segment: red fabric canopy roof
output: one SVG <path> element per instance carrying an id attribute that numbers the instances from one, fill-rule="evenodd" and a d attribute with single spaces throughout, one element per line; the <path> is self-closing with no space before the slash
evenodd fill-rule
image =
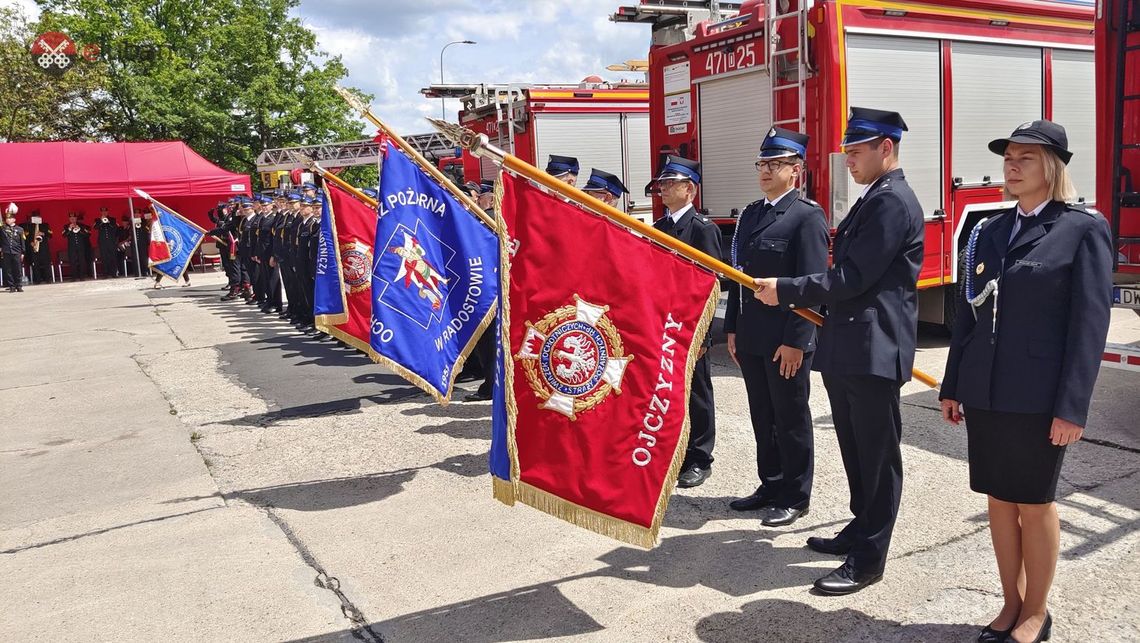
<path id="1" fill-rule="evenodd" d="M 136 197 L 134 189 L 140 189 L 157 198 L 176 196 L 209 196 L 218 197 L 251 193 L 249 176 L 233 173 L 219 168 L 200 156 L 181 141 L 167 142 L 109 143 L 57 142 L 33 143 L 0 143 L 0 201 L 7 202 L 123 198 Z"/>

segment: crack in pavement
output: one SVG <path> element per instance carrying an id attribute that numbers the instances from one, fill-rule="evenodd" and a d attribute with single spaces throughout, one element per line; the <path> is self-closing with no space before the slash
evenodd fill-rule
<path id="1" fill-rule="evenodd" d="M 928 553 L 936 549 L 959 542 L 989 529 L 988 522 L 972 530 L 950 538 L 946 540 L 923 547 L 901 554 L 893 559 L 899 560 L 925 553 Z"/>
<path id="2" fill-rule="evenodd" d="M 221 506 L 214 506 L 200 509 L 123 524 L 56 539 L 1 551 L 0 554 L 14 554 L 26 551 L 74 541 L 131 527 L 159 522 L 222 508 Z"/>
<path id="3" fill-rule="evenodd" d="M 367 643 L 384 643 L 383 637 L 373 629 L 363 614 L 341 590 L 340 581 L 325 570 L 288 524 L 275 510 L 274 506 L 264 506 L 264 510 L 269 519 L 278 527 L 306 564 L 317 573 L 313 583 L 318 587 L 332 592 L 340 602 L 342 614 L 352 623 L 352 636 Z"/>

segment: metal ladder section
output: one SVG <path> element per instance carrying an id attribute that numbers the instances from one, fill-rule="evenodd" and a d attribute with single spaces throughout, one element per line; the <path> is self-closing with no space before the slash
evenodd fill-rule
<path id="1" fill-rule="evenodd" d="M 766 3 L 767 11 L 765 30 L 768 46 L 767 59 L 771 82 L 771 111 L 774 125 L 801 132 L 806 132 L 806 81 L 808 70 L 806 65 L 807 21 L 807 11 L 814 4 L 813 0 L 794 0 L 796 8 L 780 14 L 777 0 L 770 0 Z M 783 91 L 796 91 L 796 115 L 778 113 Z M 789 21 L 795 21 L 796 42 L 788 46 L 780 35 L 788 33 L 784 24 Z M 784 80 L 784 75 L 790 73 L 794 68 L 795 80 Z"/>
<path id="2" fill-rule="evenodd" d="M 516 127 L 521 127 L 514 122 L 514 110 L 517 104 L 525 102 L 525 89 L 531 85 L 511 85 L 494 88 L 494 105 L 496 116 L 497 141 L 492 141 L 496 146 L 511 154 L 515 154 L 515 140 Z"/>
<path id="3" fill-rule="evenodd" d="M 1117 5 L 1117 15 L 1110 17 L 1108 22 L 1116 29 L 1118 60 L 1116 71 L 1114 100 L 1115 104 L 1114 127 L 1119 136 L 1113 151 L 1113 166 L 1114 170 L 1111 209 L 1111 221 L 1114 246 L 1118 251 L 1113 253 L 1114 271 L 1121 265 L 1119 249 L 1123 246 L 1140 245 L 1140 237 L 1121 237 L 1121 218 L 1125 211 L 1130 211 L 1133 216 L 1140 215 L 1140 186 L 1136 182 L 1140 177 L 1134 177 L 1124 165 L 1124 156 L 1130 149 L 1134 155 L 1140 155 L 1140 139 L 1126 141 L 1123 133 L 1126 107 L 1133 104 L 1140 111 L 1140 93 L 1126 94 L 1128 87 L 1127 81 L 1140 75 L 1140 42 L 1129 44 L 1129 34 L 1140 32 L 1140 0 L 1122 0 Z M 1131 262 L 1123 265 L 1138 265 Z"/>

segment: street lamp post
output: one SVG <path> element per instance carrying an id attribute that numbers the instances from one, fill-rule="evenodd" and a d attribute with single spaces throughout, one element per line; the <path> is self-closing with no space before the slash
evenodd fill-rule
<path id="1" fill-rule="evenodd" d="M 440 55 L 440 84 L 444 84 L 444 53 L 449 46 L 456 44 L 465 44 L 472 45 L 477 44 L 475 41 L 467 40 L 448 42 L 441 50 Z M 441 96 L 441 116 L 442 120 L 446 120 L 446 99 Z"/>

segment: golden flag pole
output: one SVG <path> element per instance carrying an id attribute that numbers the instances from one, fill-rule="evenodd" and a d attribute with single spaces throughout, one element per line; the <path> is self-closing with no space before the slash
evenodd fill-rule
<path id="1" fill-rule="evenodd" d="M 389 138 L 424 170 L 461 202 L 487 226 L 494 231 L 498 229 L 494 219 L 479 207 L 475 201 L 465 192 L 453 184 L 450 179 L 412 147 L 396 132 L 390 128 L 371 112 L 370 108 L 344 88 L 337 85 L 336 89 L 341 97 Z"/>
<path id="2" fill-rule="evenodd" d="M 757 289 L 753 277 L 635 218 L 553 177 L 534 166 L 490 144 L 486 136 L 460 126 L 437 119 L 428 118 L 434 127 L 461 147 L 477 156 L 490 158 L 503 167 L 571 200 L 580 204 L 622 226 L 640 234 L 709 270 L 752 290 Z M 791 309 L 797 314 L 819 327 L 825 322 L 823 316 L 811 309 Z M 937 379 L 915 368 L 912 373 L 915 378 L 932 388 L 939 388 Z"/>
<path id="3" fill-rule="evenodd" d="M 323 179 L 332 183 L 343 189 L 362 202 L 368 205 L 374 209 L 378 207 L 378 201 L 369 197 L 352 185 L 320 166 L 318 162 L 304 154 L 294 153 L 294 158 L 312 170 L 318 173 Z"/>

